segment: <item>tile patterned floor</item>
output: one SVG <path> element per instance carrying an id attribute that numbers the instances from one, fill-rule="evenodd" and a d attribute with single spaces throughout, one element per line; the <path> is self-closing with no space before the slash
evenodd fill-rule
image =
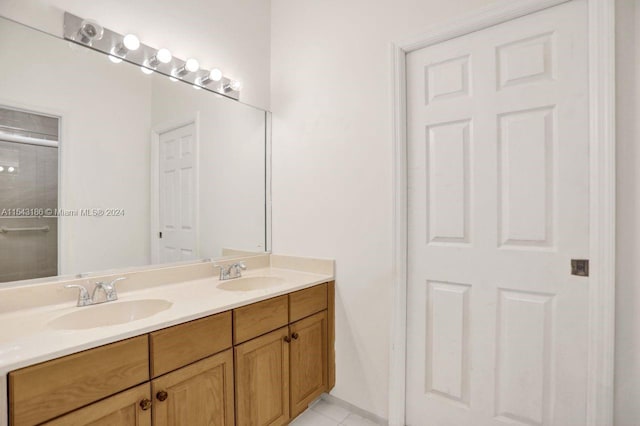
<path id="1" fill-rule="evenodd" d="M 306 411 L 292 422 L 290 426 L 379 426 L 374 422 L 359 415 L 354 413 L 343 407 L 335 404 L 330 403 L 324 400 L 319 400 Z"/>

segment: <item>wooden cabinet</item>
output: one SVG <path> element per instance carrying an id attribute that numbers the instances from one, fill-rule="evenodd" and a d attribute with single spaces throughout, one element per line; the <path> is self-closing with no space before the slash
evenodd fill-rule
<path id="1" fill-rule="evenodd" d="M 230 349 L 155 379 L 151 381 L 153 398 L 154 426 L 177 426 L 181 425 L 206 426 L 234 426 L 234 390 L 233 367 L 233 351 Z"/>
<path id="2" fill-rule="evenodd" d="M 12 426 L 35 425 L 56 417 L 133 386 L 149 381 L 148 340 L 146 335 L 103 346 L 14 371 L 9 374 L 9 383 L 10 421 Z"/>
<path id="3" fill-rule="evenodd" d="M 334 294 L 333 281 L 306 289 L 288 295 L 288 310 L 274 299 L 270 299 L 271 313 L 276 312 L 281 325 L 284 316 L 289 318 L 290 325 L 235 346 L 236 401 L 236 425 L 241 426 L 275 426 L 287 424 L 306 409 L 311 402 L 333 387 L 334 379 L 333 325 L 334 309 L 332 298 Z M 259 326 L 261 330 L 273 330 L 273 316 L 264 314 L 266 305 L 254 310 L 258 304 L 243 307 L 243 317 L 271 318 Z M 257 334 L 255 326 L 251 332 L 248 321 L 241 338 Z M 269 329 L 266 324 L 272 324 Z"/>
<path id="4" fill-rule="evenodd" d="M 289 420 L 289 342 L 289 331 L 287 326 L 249 341 L 235 347 L 236 413 L 236 425 L 241 426 L 275 426 L 287 424 Z"/>
<path id="5" fill-rule="evenodd" d="M 288 318 L 288 296 L 284 295 L 238 308 L 233 310 L 234 338 L 234 345 L 236 345 L 253 338 L 287 325 L 289 321 Z"/>
<path id="6" fill-rule="evenodd" d="M 327 284 L 321 284 L 316 286 L 294 292 L 289 295 L 289 322 L 294 322 L 318 312 L 327 309 L 327 299 L 328 297 Z"/>
<path id="7" fill-rule="evenodd" d="M 152 420 L 150 387 L 148 383 L 115 395 L 43 424 L 45 426 L 151 426 Z"/>
<path id="8" fill-rule="evenodd" d="M 8 378 L 10 426 L 183 426 L 285 426 L 323 392 L 332 390 L 335 380 L 333 341 L 334 337 L 334 282 L 329 282 L 111 344 L 81 352 L 11 372 Z"/>
<path id="9" fill-rule="evenodd" d="M 149 333 L 150 351 L 151 377 L 156 377 L 229 348 L 232 346 L 232 339 L 231 310 L 222 313 Z"/>
<path id="10" fill-rule="evenodd" d="M 328 372 L 327 311 L 323 311 L 314 315 L 291 324 L 290 329 L 291 334 L 290 353 L 290 372 L 291 416 L 295 417 L 304 411 L 312 401 L 318 397 L 327 389 L 328 379 Z"/>

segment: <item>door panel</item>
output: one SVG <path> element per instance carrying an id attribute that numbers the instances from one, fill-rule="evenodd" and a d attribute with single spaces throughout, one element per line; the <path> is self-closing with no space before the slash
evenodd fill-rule
<path id="1" fill-rule="evenodd" d="M 288 326 L 244 343 L 235 347 L 236 403 L 236 421 L 238 426 L 263 426 L 270 425 L 275 426 L 287 424 L 289 420 L 289 345 L 284 338 L 289 336 Z"/>
<path id="2" fill-rule="evenodd" d="M 193 123 L 161 134 L 159 138 L 159 195 L 160 211 L 159 220 L 161 236 L 158 241 L 160 245 L 160 263 L 193 259 L 197 257 L 196 242 L 197 231 L 196 226 L 196 214 L 197 206 L 196 183 L 197 158 L 195 128 Z"/>
<path id="3" fill-rule="evenodd" d="M 143 410 L 140 404 L 141 401 L 150 399 L 150 391 L 149 384 L 145 383 L 134 388 L 120 393 L 43 424 L 46 426 L 111 426 L 115 425 L 124 426 L 151 426 L 151 409 Z"/>
<path id="4" fill-rule="evenodd" d="M 234 390 L 233 367 L 233 353 L 230 349 L 224 352 L 210 357 L 160 377 L 152 381 L 152 392 L 154 396 L 154 426 L 178 426 L 182 425 L 197 426 L 234 426 Z"/>
<path id="5" fill-rule="evenodd" d="M 296 322 L 290 325 L 291 336 L 290 355 L 291 408 L 291 416 L 295 417 L 306 409 L 308 405 L 325 391 L 327 384 L 327 312 L 323 311 L 314 315 Z"/>
<path id="6" fill-rule="evenodd" d="M 587 28 L 586 1 L 576 0 L 555 7 L 416 51 L 407 56 L 409 260 L 408 271 L 407 424 L 412 425 L 495 425 L 507 422 L 532 425 L 580 425 L 585 423 L 589 277 L 570 276 L 570 259 L 589 257 L 589 144 Z"/>

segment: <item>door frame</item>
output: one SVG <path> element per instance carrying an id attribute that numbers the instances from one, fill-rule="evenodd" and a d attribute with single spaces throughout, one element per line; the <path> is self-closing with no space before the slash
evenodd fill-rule
<path id="1" fill-rule="evenodd" d="M 195 201 L 196 205 L 195 218 L 196 238 L 195 257 L 199 258 L 200 238 L 199 234 L 200 224 L 199 202 L 200 200 L 200 179 L 199 175 L 200 161 L 199 155 L 200 149 L 200 111 L 196 111 L 194 114 L 185 116 L 169 122 L 162 123 L 153 127 L 151 132 L 150 179 L 150 233 L 149 237 L 151 253 L 151 264 L 159 264 L 159 259 L 158 234 L 160 209 L 159 206 L 159 149 L 160 135 L 169 131 L 192 124 L 194 125 L 194 134 L 195 138 L 194 145 L 195 156 L 196 160 L 194 164 L 195 170 Z"/>
<path id="2" fill-rule="evenodd" d="M 614 0 L 586 0 L 588 4 L 589 104 L 590 118 L 590 262 L 588 369 L 586 418 L 589 426 L 613 426 L 613 409 L 615 306 L 615 92 L 615 17 Z M 523 0 L 516 2 L 506 0 L 478 10 L 462 18 L 434 28 L 418 37 L 391 45 L 391 72 L 393 163 L 393 296 L 390 349 L 389 406 L 389 426 L 405 425 L 406 399 L 407 287 L 408 226 L 406 96 L 406 56 L 411 52 L 574 0 Z"/>

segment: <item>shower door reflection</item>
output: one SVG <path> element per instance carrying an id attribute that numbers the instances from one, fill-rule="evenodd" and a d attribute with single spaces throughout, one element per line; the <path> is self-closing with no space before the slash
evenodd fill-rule
<path id="1" fill-rule="evenodd" d="M 54 213 L 58 205 L 58 148 L 21 142 L 7 141 L 8 137 L 0 133 L 0 282 L 20 280 L 57 275 L 58 256 L 57 249 L 57 220 Z"/>

